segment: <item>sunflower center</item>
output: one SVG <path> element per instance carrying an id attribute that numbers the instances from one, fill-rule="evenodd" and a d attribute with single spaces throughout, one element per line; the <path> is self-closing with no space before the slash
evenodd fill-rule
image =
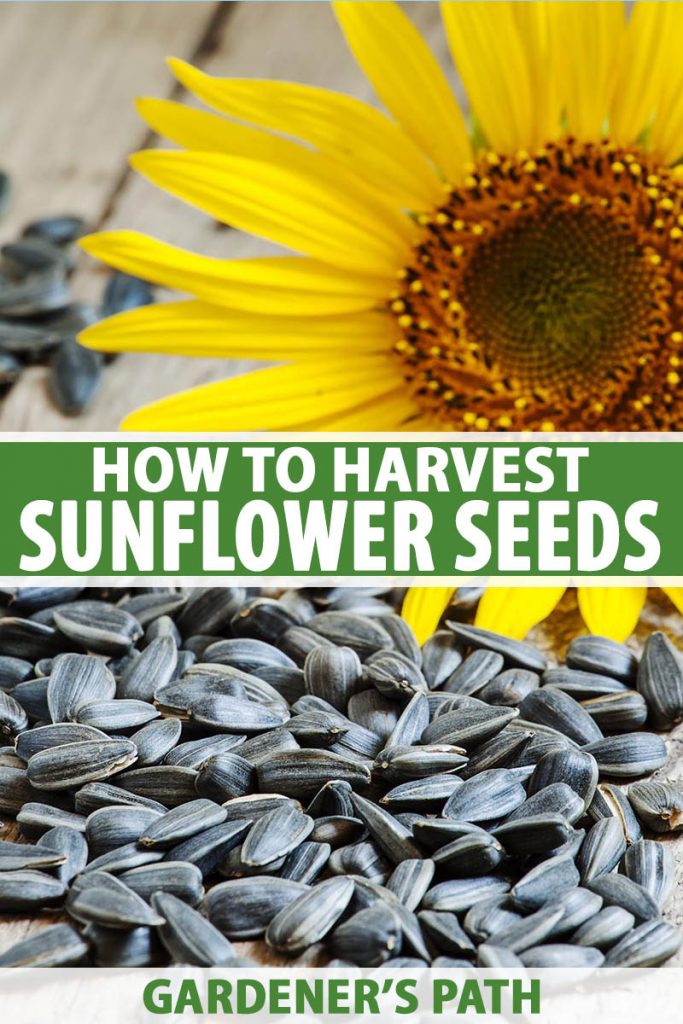
<path id="1" fill-rule="evenodd" d="M 421 219 L 426 234 L 390 303 L 400 333 L 395 347 L 411 390 L 425 413 L 449 429 L 681 429 L 683 405 L 679 400 L 679 357 L 683 359 L 681 288 L 683 280 L 683 183 L 674 173 L 649 165 L 645 155 L 620 151 L 608 143 L 584 145 L 568 140 L 510 160 L 490 154 L 473 169 L 463 188 L 452 189 L 442 207 Z"/>

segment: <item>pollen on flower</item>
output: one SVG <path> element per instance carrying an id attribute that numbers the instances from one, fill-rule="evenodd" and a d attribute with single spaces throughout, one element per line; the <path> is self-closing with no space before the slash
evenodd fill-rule
<path id="1" fill-rule="evenodd" d="M 585 144 L 567 139 L 512 157 L 488 152 L 467 171 L 462 186 L 452 187 L 440 208 L 420 220 L 425 231 L 410 266 L 404 267 L 398 297 L 390 305 L 402 333 L 395 350 L 412 393 L 426 416 L 449 429 L 478 430 L 683 429 L 683 405 L 678 400 L 680 377 L 671 358 L 683 343 L 683 180 L 644 153 L 623 150 L 607 142 Z"/>

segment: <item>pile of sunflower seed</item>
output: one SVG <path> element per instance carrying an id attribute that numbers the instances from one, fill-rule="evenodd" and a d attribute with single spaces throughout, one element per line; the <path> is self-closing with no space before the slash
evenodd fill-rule
<path id="1" fill-rule="evenodd" d="M 116 590 L 23 588 L 4 592 L 0 628 L 0 813 L 17 819 L 21 841 L 0 840 L 0 913 L 68 916 L 0 955 L 0 965 L 243 965 L 235 941 L 262 939 L 275 954 L 343 965 L 402 967 L 612 967 L 657 965 L 675 954 L 682 936 L 661 914 L 674 882 L 674 862 L 663 834 L 683 829 L 683 789 L 649 777 L 668 757 L 660 734 L 683 717 L 683 671 L 680 656 L 662 632 L 649 636 L 640 663 L 631 649 L 600 637 L 581 635 L 569 644 L 564 665 L 552 668 L 537 648 L 449 619 L 421 648 L 395 609 L 401 595 L 392 590 L 293 589 L 272 595 L 237 588 Z"/>
<path id="2" fill-rule="evenodd" d="M 0 247 L 0 394 L 6 393 L 17 381 L 26 367 L 33 364 L 47 364 L 49 368 L 48 392 L 56 407 L 66 415 L 79 415 L 95 396 L 101 382 L 104 362 L 103 356 L 78 344 L 76 338 L 81 331 L 103 317 L 151 303 L 155 298 L 147 282 L 117 271 L 108 277 L 99 307 L 89 303 L 71 301 L 70 278 L 75 267 L 75 243 L 85 230 L 83 219 L 73 215 L 61 215 L 36 220 L 26 226 L 19 238 Z M 0 171 L 0 213 L 9 191 L 9 178 Z"/>

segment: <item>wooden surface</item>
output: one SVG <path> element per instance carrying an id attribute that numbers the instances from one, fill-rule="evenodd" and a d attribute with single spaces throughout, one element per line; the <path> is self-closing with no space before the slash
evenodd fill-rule
<path id="1" fill-rule="evenodd" d="M 71 210 L 85 216 L 93 228 L 134 228 L 213 256 L 243 256 L 265 251 L 264 243 L 218 226 L 210 218 L 156 189 L 127 170 L 129 153 L 153 142 L 132 106 L 139 95 L 183 98 L 163 60 L 169 54 L 187 59 L 216 75 L 289 79 L 340 89 L 371 100 L 371 91 L 347 49 L 327 2 L 273 3 L 30 3 L 0 3 L 0 165 L 13 175 L 14 197 L 10 211 L 0 224 L 0 241 L 9 240 L 29 218 Z M 0 406 L 0 430 L 113 430 L 128 411 L 162 396 L 246 369 L 247 363 L 128 354 L 107 369 L 101 391 L 86 413 L 74 419 L 60 415 L 45 396 L 45 369 L 30 368 Z M 436 3 L 413 2 L 406 5 L 446 66 L 446 47 Z M 98 298 L 106 275 L 92 260 L 82 256 L 74 284 L 76 298 Z"/>

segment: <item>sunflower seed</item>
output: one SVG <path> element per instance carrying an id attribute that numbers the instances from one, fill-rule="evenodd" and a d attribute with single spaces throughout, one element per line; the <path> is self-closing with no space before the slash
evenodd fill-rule
<path id="1" fill-rule="evenodd" d="M 659 907 L 653 896 L 642 886 L 624 875 L 614 874 L 607 874 L 594 879 L 588 883 L 588 889 L 602 897 L 605 906 L 619 906 L 631 913 L 638 921 L 653 920 L 659 918 Z"/>
<path id="2" fill-rule="evenodd" d="M 463 661 L 463 655 L 452 634 L 449 630 L 440 630 L 435 633 L 422 645 L 422 670 L 430 688 L 435 689 L 441 686 L 453 673 Z"/>
<path id="3" fill-rule="evenodd" d="M 634 916 L 620 907 L 612 906 L 599 911 L 595 916 L 580 926 L 572 936 L 572 943 L 583 946 L 592 946 L 604 950 L 608 949 L 616 943 L 633 929 L 635 922 Z"/>
<path id="4" fill-rule="evenodd" d="M 87 888 L 75 896 L 69 905 L 69 914 L 82 923 L 93 923 L 116 929 L 128 930 L 137 926 L 158 926 L 164 924 L 164 918 L 153 910 L 146 902 L 119 880 L 117 889 L 97 885 Z"/>
<path id="5" fill-rule="evenodd" d="M 502 879 L 494 876 L 482 876 L 477 878 L 461 879 L 452 879 L 433 886 L 426 894 L 422 902 L 422 908 L 426 910 L 449 911 L 456 913 L 467 911 L 479 901 L 489 899 L 496 896 L 508 893 L 510 889 L 509 883 Z"/>
<path id="6" fill-rule="evenodd" d="M 349 698 L 359 689 L 362 677 L 362 666 L 359 658 L 355 651 L 346 647 L 316 647 L 310 651 L 304 664 L 304 679 L 306 692 L 321 697 L 342 712 L 346 711 Z"/>
<path id="7" fill-rule="evenodd" d="M 416 910 L 429 887 L 434 876 L 435 864 L 433 860 L 409 859 L 401 862 L 395 867 L 386 884 L 387 888 L 394 893 L 407 909 Z"/>
<path id="8" fill-rule="evenodd" d="M 400 710 L 396 701 L 389 700 L 373 687 L 350 696 L 347 712 L 350 719 L 355 724 L 364 726 L 377 736 L 381 742 L 386 742 L 397 724 Z"/>
<path id="9" fill-rule="evenodd" d="M 399 615 L 392 613 L 386 614 L 386 603 L 383 602 L 385 611 L 378 617 L 378 622 L 389 635 L 395 649 L 421 667 L 423 660 L 422 652 L 412 630 L 407 622 Z"/>
<path id="10" fill-rule="evenodd" d="M 360 966 L 371 967 L 380 967 L 391 957 L 400 953 L 402 942 L 401 924 L 392 908 L 379 902 L 373 906 L 359 911 L 336 928 L 330 940 L 330 947 L 333 954 L 339 958 L 346 959 Z"/>
<path id="11" fill-rule="evenodd" d="M 99 388 L 102 379 L 103 359 L 101 354 L 81 346 L 74 337 L 64 337 L 61 343 L 54 352 L 50 360 L 48 383 L 50 394 L 58 409 L 66 415 L 78 415 L 88 406 Z"/>
<path id="12" fill-rule="evenodd" d="M 170 848 L 164 857 L 168 861 L 186 861 L 196 865 L 205 877 L 213 873 L 230 851 L 240 843 L 251 826 L 250 822 L 243 820 L 235 820 L 210 827 Z"/>
<path id="13" fill-rule="evenodd" d="M 429 723 L 430 717 L 429 703 L 423 693 L 415 693 L 402 712 L 391 732 L 386 742 L 386 749 L 391 750 L 397 747 L 408 747 L 420 742 L 423 733 Z"/>
<path id="14" fill-rule="evenodd" d="M 332 848 L 328 843 L 315 841 L 304 841 L 287 856 L 280 872 L 280 876 L 287 879 L 307 883 L 311 883 L 315 881 L 327 865 L 330 858 Z"/>
<path id="15" fill-rule="evenodd" d="M 61 866 L 65 862 L 65 857 L 57 851 L 32 845 L 0 840 L 0 872 L 8 872 L 35 869 L 44 869 Z"/>
<path id="16" fill-rule="evenodd" d="M 53 657 L 64 650 L 65 641 L 54 628 L 34 621 L 17 617 L 5 617 L 0 620 L 0 649 L 3 655 L 31 659 L 35 662 L 44 657 Z"/>
<path id="17" fill-rule="evenodd" d="M 86 866 L 89 854 L 88 845 L 84 835 L 80 832 L 66 826 L 56 826 L 46 831 L 38 840 L 37 845 L 64 855 L 65 861 L 55 868 L 55 877 L 66 883 L 71 882 Z"/>
<path id="18" fill-rule="evenodd" d="M 329 867 L 334 875 L 350 875 L 359 876 L 380 884 L 386 883 L 392 867 L 382 855 L 374 842 L 366 841 L 334 850 L 331 854 L 329 860 Z"/>
<path id="19" fill-rule="evenodd" d="M 384 696 L 393 700 L 400 700 L 419 692 L 424 692 L 428 689 L 426 681 L 421 671 L 413 661 L 397 651 L 382 650 L 372 654 L 368 657 L 363 670 L 363 677 L 365 681 L 373 686 Z"/>
<path id="20" fill-rule="evenodd" d="M 288 721 L 289 715 L 284 708 L 269 707 L 249 701 L 239 699 L 221 694 L 210 694 L 203 697 L 191 700 L 188 709 L 190 717 L 196 722 L 222 732 L 253 734 L 276 728 Z"/>
<path id="21" fill-rule="evenodd" d="M 25 238 L 40 238 L 58 246 L 66 245 L 76 240 L 85 230 L 84 221 L 77 215 L 60 215 L 34 220 L 25 227 L 23 233 Z"/>
<path id="22" fill-rule="evenodd" d="M 121 699 L 98 702 L 81 703 L 75 713 L 76 721 L 80 724 L 84 724 L 108 733 L 136 729 L 159 717 L 160 712 L 154 705 L 138 700 Z"/>
<path id="23" fill-rule="evenodd" d="M 230 964 L 235 958 L 235 951 L 229 940 L 213 925 L 187 904 L 170 893 L 159 892 L 152 895 L 151 899 L 152 907 L 164 920 L 158 931 L 159 937 L 173 960 L 178 963 L 199 966 L 217 966 Z"/>
<path id="24" fill-rule="evenodd" d="M 520 784 L 510 779 L 507 772 L 501 769 L 494 769 L 482 773 L 462 783 L 449 798 L 443 809 L 444 816 L 473 822 L 490 821 L 503 818 L 526 800 L 525 790 Z"/>
<path id="25" fill-rule="evenodd" d="M 148 927 L 138 927 L 125 931 L 89 924 L 83 930 L 83 935 L 92 946 L 95 966 L 102 967 L 145 967 L 162 963 L 162 950 L 156 936 L 156 931 Z"/>
<path id="26" fill-rule="evenodd" d="M 506 896 L 496 896 L 476 902 L 467 912 L 464 919 L 464 927 L 468 934 L 478 942 L 486 942 L 510 926 L 523 920 L 520 914 L 510 909 L 508 905 L 508 900 Z"/>
<path id="27" fill-rule="evenodd" d="M 520 715 L 525 721 L 536 722 L 556 729 L 582 745 L 602 739 L 601 729 L 583 707 L 568 694 L 561 690 L 549 686 L 529 693 L 520 706 Z"/>
<path id="28" fill-rule="evenodd" d="M 525 730 L 517 728 L 506 728 L 496 735 L 478 746 L 460 772 L 462 779 L 468 779 L 484 771 L 510 765 L 533 738 L 534 734 L 531 730 Z M 529 776 L 532 771 L 531 766 L 520 766 L 529 768 Z"/>
<path id="29" fill-rule="evenodd" d="M 489 704 L 512 707 L 518 707 L 527 696 L 538 688 L 540 684 L 539 676 L 534 672 L 519 668 L 514 668 L 500 672 L 478 692 L 479 698 Z"/>
<path id="30" fill-rule="evenodd" d="M 313 829 L 309 836 L 313 841 L 327 843 L 332 847 L 336 847 L 354 842 L 362 838 L 366 833 L 365 827 L 360 820 L 352 816 L 333 815 L 315 819 Z"/>
<path id="31" fill-rule="evenodd" d="M 569 944 L 549 944 L 528 949 L 521 953 L 520 958 L 524 966 L 536 969 L 541 968 L 572 968 L 577 969 L 603 966 L 604 956 L 597 948 L 583 946 L 576 946 Z"/>
<path id="32" fill-rule="evenodd" d="M 262 791 L 276 793 L 303 799 L 311 798 L 324 783 L 332 779 L 350 782 L 352 786 L 364 787 L 370 784 L 371 774 L 369 767 L 334 753 L 320 750 L 304 749 L 276 754 L 257 766 L 259 787 Z"/>
<path id="33" fill-rule="evenodd" d="M 0 734 L 10 737 L 14 737 L 23 730 L 28 727 L 28 717 L 24 709 L 11 695 L 0 689 Z"/>
<path id="34" fill-rule="evenodd" d="M 485 833 L 482 835 L 477 833 L 464 836 L 442 847 L 434 853 L 433 858 L 436 865 L 454 877 L 465 877 L 469 878 L 490 873 L 498 867 L 504 858 L 505 852 L 499 841 L 494 837 Z"/>
<path id="35" fill-rule="evenodd" d="M 224 803 L 223 808 L 226 814 L 226 820 L 234 820 L 239 818 L 251 821 L 256 821 L 264 815 L 279 807 L 289 807 L 301 810 L 301 804 L 295 799 L 274 793 L 256 794 L 235 798 Z"/>
<path id="36" fill-rule="evenodd" d="M 556 848 L 569 840 L 573 833 L 572 825 L 559 813 L 546 813 L 541 815 L 528 815 L 509 820 L 493 829 L 492 834 L 504 848 L 507 853 L 513 856 L 527 856 L 546 853 Z"/>
<path id="37" fill-rule="evenodd" d="M 637 676 L 637 689 L 647 702 L 654 728 L 671 728 L 683 720 L 683 659 L 669 639 L 662 632 L 654 632 L 646 640 Z"/>
<path id="38" fill-rule="evenodd" d="M 88 740 L 105 740 L 109 738 L 102 731 L 88 726 L 71 723 L 59 723 L 35 727 L 22 732 L 17 736 L 15 746 L 17 754 L 26 762 L 37 752 L 56 746 L 60 746 L 75 742 L 80 742 Z"/>
<path id="39" fill-rule="evenodd" d="M 152 303 L 154 299 L 152 290 L 147 282 L 127 273 L 116 271 L 109 278 L 103 294 L 101 315 L 106 318 L 121 312 L 138 308 Z"/>
<path id="40" fill-rule="evenodd" d="M 50 713 L 47 698 L 47 692 L 50 678 L 44 677 L 39 677 L 17 685 L 12 692 L 13 697 L 24 709 L 31 720 L 44 722 L 50 719 Z"/>
<path id="41" fill-rule="evenodd" d="M 397 864 L 404 860 L 420 858 L 420 853 L 412 838 L 410 831 L 398 822 L 395 817 L 383 808 L 362 797 L 354 792 L 351 797 L 356 816 L 364 823 L 378 848 L 393 864 Z"/>
<path id="42" fill-rule="evenodd" d="M 285 907 L 310 889 L 305 884 L 273 876 L 261 875 L 256 877 L 236 879 L 220 883 L 211 888 L 204 899 L 203 904 L 209 919 L 224 935 L 235 940 L 257 938 L 262 935 L 273 918 Z"/>
<path id="43" fill-rule="evenodd" d="M 648 716 L 648 708 L 644 698 L 638 693 L 628 691 L 624 693 L 618 693 L 583 701 L 582 706 L 604 732 L 621 732 L 635 730 L 645 724 Z"/>
<path id="44" fill-rule="evenodd" d="M 86 817 L 50 805 L 37 802 L 29 801 L 22 806 L 16 816 L 17 822 L 20 826 L 22 834 L 29 838 L 36 838 L 41 836 L 49 830 L 55 827 L 62 826 L 78 832 L 85 832 Z"/>
<path id="45" fill-rule="evenodd" d="M 77 787 L 89 782 L 109 777 L 129 767 L 137 758 L 136 748 L 129 740 L 108 740 L 82 741 L 45 749 L 33 755 L 28 762 L 27 773 L 30 784 L 39 789 L 51 790 Z"/>
<path id="46" fill-rule="evenodd" d="M 117 687 L 117 695 L 121 698 L 151 702 L 157 690 L 160 690 L 173 679 L 178 659 L 178 650 L 174 639 L 169 636 L 161 636 L 151 641 L 139 657 L 132 661 L 121 675 Z"/>
<path id="47" fill-rule="evenodd" d="M 543 676 L 543 686 L 558 689 L 570 695 L 576 700 L 585 700 L 620 693 L 628 692 L 628 687 L 621 681 L 602 674 L 581 671 L 564 667 L 558 667 L 547 669 Z"/>
<path id="48" fill-rule="evenodd" d="M 543 672 L 547 666 L 547 661 L 544 655 L 529 644 L 503 636 L 481 628 L 452 621 L 446 621 L 446 625 L 455 635 L 456 639 L 464 645 L 478 649 L 483 649 L 499 653 L 510 667 L 518 667 L 537 672 Z"/>
<path id="49" fill-rule="evenodd" d="M 0 872 L 0 909 L 3 913 L 27 911 L 33 911 L 59 903 L 65 895 L 66 885 L 63 881 L 44 872 L 33 870 L 19 870 L 15 871 Z"/>
<path id="50" fill-rule="evenodd" d="M 74 719 L 80 706 L 93 701 L 111 701 L 116 691 L 116 684 L 113 676 L 100 659 L 88 655 L 70 654 L 62 654 L 55 659 L 47 688 L 47 698 L 50 716 L 53 723 L 66 722 Z"/>
<path id="51" fill-rule="evenodd" d="M 596 893 L 579 886 L 564 893 L 557 900 L 557 906 L 563 911 L 562 916 L 552 929 L 548 937 L 554 938 L 567 936 L 582 924 L 591 919 L 600 911 L 603 903 L 602 897 Z"/>
<path id="52" fill-rule="evenodd" d="M 86 821 L 86 837 L 91 848 L 99 854 L 135 842 L 156 822 L 162 817 L 161 812 L 143 807 L 128 807 L 115 806 L 98 809 L 89 815 Z"/>
<path id="53" fill-rule="evenodd" d="M 377 651 L 393 647 L 391 637 L 381 625 L 369 618 L 349 612 L 332 612 L 321 612 L 308 621 L 307 628 L 335 644 L 338 647 L 349 647 L 357 653 L 363 661 Z"/>
<path id="54" fill-rule="evenodd" d="M 88 601 L 79 601 L 71 604 L 54 613 L 55 626 L 67 638 L 81 645 L 93 653 L 118 656 L 127 652 L 136 640 L 142 636 L 143 630 L 137 619 L 122 609 L 109 606 L 102 602 Z"/>
<path id="55" fill-rule="evenodd" d="M 284 806 L 266 814 L 255 823 L 243 843 L 241 857 L 246 866 L 262 867 L 287 855 L 309 836 L 314 826 L 313 819 L 299 811 L 288 806 Z"/>
<path id="56" fill-rule="evenodd" d="M 651 967 L 664 962 L 677 952 L 681 944 L 681 933 L 670 924 L 660 921 L 647 921 L 631 931 L 609 951 L 605 959 L 605 967 Z"/>
<path id="57" fill-rule="evenodd" d="M 664 905 L 674 885 L 676 876 L 675 865 L 672 851 L 666 845 L 647 839 L 643 839 L 627 848 L 623 858 L 622 870 L 626 877 L 639 884 L 651 894 L 660 906 Z"/>
<path id="58" fill-rule="evenodd" d="M 486 705 L 476 698 L 457 696 L 453 698 L 453 708 L 433 719 L 423 733 L 422 741 L 427 744 L 446 743 L 467 748 L 491 738 L 500 732 L 514 719 L 519 715 L 518 709 Z"/>
<path id="59" fill-rule="evenodd" d="M 16 685 L 29 679 L 33 674 L 33 667 L 32 663 L 23 659 L 4 655 L 0 655 L 0 687 L 6 690 L 10 690 Z"/>
<path id="60" fill-rule="evenodd" d="M 569 645 L 566 657 L 566 663 L 568 668 L 611 677 L 625 683 L 634 683 L 638 668 L 637 658 L 625 645 L 603 637 L 591 635 L 574 638 Z"/>
<path id="61" fill-rule="evenodd" d="M 117 777 L 116 784 L 130 793 L 154 800 L 169 808 L 175 807 L 196 797 L 195 782 L 197 774 L 194 770 L 175 766 L 160 765 L 130 770 Z"/>
<path id="62" fill-rule="evenodd" d="M 464 784 L 460 778 L 452 774 L 440 774 L 412 780 L 403 783 L 393 788 L 380 799 L 380 804 L 394 811 L 409 809 L 434 808 L 440 808 Z"/>
<path id="63" fill-rule="evenodd" d="M 212 756 L 200 766 L 195 779 L 195 788 L 198 794 L 219 803 L 248 794 L 253 787 L 256 775 L 253 765 L 237 753 L 229 752 Z"/>
<path id="64" fill-rule="evenodd" d="M 268 925 L 265 936 L 267 944 L 278 951 L 291 955 L 295 955 L 307 947 L 321 941 L 334 926 L 348 906 L 354 891 L 354 882 L 348 878 L 333 878 L 316 885 L 308 892 L 301 895 L 278 912 Z M 338 955 L 333 947 L 333 955 Z"/>
<path id="65" fill-rule="evenodd" d="M 606 817 L 614 817 L 619 821 L 628 845 L 638 841 L 642 836 L 642 831 L 628 798 L 624 792 L 614 785 L 604 783 L 598 786 L 588 810 L 589 816 L 595 820 Z"/>
<path id="66" fill-rule="evenodd" d="M 521 959 L 508 949 L 488 943 L 484 943 L 478 947 L 477 956 L 477 967 L 485 968 L 508 969 L 523 969 L 524 965 Z M 452 966 L 461 966 L 460 961 L 454 961 Z M 442 966 L 451 966 L 450 962 Z M 435 966 L 436 960 L 431 965 Z"/>
<path id="67" fill-rule="evenodd" d="M 127 792 L 116 785 L 99 782 L 85 784 L 77 791 L 74 797 L 74 805 L 77 812 L 83 815 L 87 815 L 100 808 L 112 805 L 127 806 L 140 806 L 154 809 L 163 813 L 167 810 L 164 804 L 137 794 Z"/>
<path id="68" fill-rule="evenodd" d="M 516 953 L 520 953 L 525 950 L 541 943 L 550 936 L 554 928 L 562 918 L 564 911 L 562 907 L 546 904 L 524 918 L 520 918 L 503 928 L 496 930 L 494 934 L 496 946 L 502 947 Z"/>
<path id="69" fill-rule="evenodd" d="M 647 781 L 632 784 L 628 791 L 628 800 L 636 814 L 645 826 L 659 833 L 673 832 L 683 829 L 683 789 L 673 784 L 657 781 Z"/>
<path id="70" fill-rule="evenodd" d="M 435 745 L 412 747 L 391 747 L 380 753 L 374 767 L 384 780 L 394 782 L 425 780 L 461 770 L 469 762 L 462 748 L 444 744 L 433 744 Z"/>
<path id="71" fill-rule="evenodd" d="M 169 893 L 191 905 L 196 905 L 204 895 L 202 873 L 196 865 L 180 861 L 151 863 L 125 871 L 119 876 L 121 881 L 148 903 L 153 894 L 159 892 Z"/>
<path id="72" fill-rule="evenodd" d="M 217 735 L 181 743 L 171 749 L 163 758 L 164 764 L 198 770 L 202 764 L 215 755 L 226 753 L 235 748 L 239 747 L 246 739 L 246 735 L 226 735 Z"/>
<path id="73" fill-rule="evenodd" d="M 41 930 L 36 934 L 15 944 L 0 955 L 0 967 L 28 967 L 37 968 L 74 966 L 80 964 L 86 956 L 89 948 L 88 944 L 71 925 L 58 924 Z"/>
<path id="74" fill-rule="evenodd" d="M 161 860 L 164 852 L 153 849 L 149 849 L 142 847 L 136 843 L 131 843 L 126 845 L 115 848 L 104 853 L 90 861 L 84 870 L 87 874 L 105 872 L 113 875 Z"/>
<path id="75" fill-rule="evenodd" d="M 168 617 L 182 609 L 187 603 L 188 599 L 186 595 L 169 590 L 170 591 L 140 593 L 128 595 L 122 603 L 122 607 L 133 615 L 144 628 L 161 617 Z"/>
<path id="76" fill-rule="evenodd" d="M 598 763 L 586 747 L 582 750 L 570 749 L 550 752 L 540 759 L 529 781 L 528 790 L 530 797 L 556 782 L 564 782 L 582 799 L 585 807 L 589 805 L 596 790 L 599 773 Z"/>
<path id="77" fill-rule="evenodd" d="M 556 897 L 578 886 L 580 879 L 579 873 L 571 857 L 567 856 L 556 856 L 535 866 L 513 885 L 511 894 L 515 904 L 525 910 L 537 910 L 547 901 L 549 892 Z"/>
<path id="78" fill-rule="evenodd" d="M 137 763 L 138 767 L 147 767 L 159 764 L 175 746 L 182 732 L 181 723 L 176 719 L 170 718 L 152 721 L 131 735 L 130 739 L 137 749 L 138 755 Z"/>
<path id="79" fill-rule="evenodd" d="M 441 689 L 445 692 L 457 693 L 468 696 L 478 693 L 502 671 L 504 663 L 502 655 L 494 651 L 482 649 L 477 649 L 467 656 L 442 685 Z"/>
<path id="80" fill-rule="evenodd" d="M 622 778 L 635 778 L 662 767 L 666 762 L 667 756 L 666 747 L 661 737 L 653 733 L 639 732 L 613 735 L 586 745 L 584 750 L 595 758 L 600 771 L 612 776 Z"/>
<path id="81" fill-rule="evenodd" d="M 627 846 L 622 827 L 616 818 L 610 817 L 599 820 L 586 835 L 578 855 L 578 865 L 581 875 L 581 880 L 585 884 L 592 880 L 613 870 L 617 865 L 626 851 Z"/>

